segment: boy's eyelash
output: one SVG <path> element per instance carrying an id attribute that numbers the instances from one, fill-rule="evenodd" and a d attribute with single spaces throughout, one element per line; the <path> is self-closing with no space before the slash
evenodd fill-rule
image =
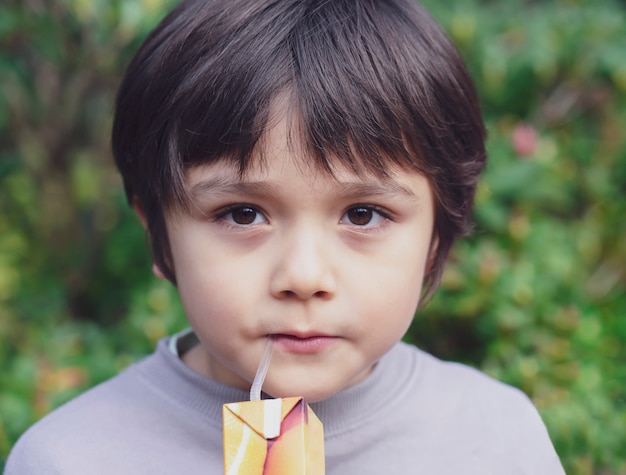
<path id="1" fill-rule="evenodd" d="M 347 230 L 358 235 L 371 235 L 382 232 L 388 228 L 388 226 L 395 222 L 396 218 L 395 214 L 386 208 L 375 205 L 367 204 L 355 204 L 345 209 L 342 215 L 342 219 L 352 210 L 361 208 L 370 210 L 380 216 L 374 224 L 368 223 L 361 224 L 348 222 L 343 224 L 348 226 Z"/>
<path id="2" fill-rule="evenodd" d="M 350 206 L 344 210 L 344 214 L 352 209 L 361 208 L 371 209 L 373 211 L 381 215 L 382 217 L 391 221 L 394 221 L 394 216 L 392 212 L 385 208 L 375 205 L 362 203 L 358 203 Z"/>
<path id="3" fill-rule="evenodd" d="M 265 215 L 263 211 L 256 206 L 250 204 L 244 203 L 233 204 L 224 206 L 211 213 L 211 219 L 214 221 L 219 221 L 225 218 L 226 216 L 234 211 L 239 210 L 243 208 L 248 208 L 258 213 Z"/>

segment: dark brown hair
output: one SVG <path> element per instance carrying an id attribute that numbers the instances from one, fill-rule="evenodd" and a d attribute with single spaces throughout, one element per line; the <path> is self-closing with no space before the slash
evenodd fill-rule
<path id="1" fill-rule="evenodd" d="M 288 97 L 289 108 L 298 123 L 299 141 L 315 166 L 330 172 L 338 162 L 356 171 L 386 175 L 392 167 L 419 172 L 429 179 L 435 198 L 435 235 L 438 243 L 425 283 L 426 294 L 431 294 L 438 285 L 449 250 L 457 237 L 468 233 L 477 178 L 485 163 L 485 131 L 474 86 L 458 53 L 438 24 L 414 0 L 192 0 L 184 1 L 167 16 L 146 39 L 129 66 L 119 91 L 112 138 L 114 155 L 130 202 L 138 201 L 145 213 L 155 261 L 168 278 L 175 283 L 165 222 L 166 213 L 185 205 L 185 172 L 189 167 L 218 160 L 232 160 L 243 173 L 264 133 L 273 103 L 280 94 Z"/>

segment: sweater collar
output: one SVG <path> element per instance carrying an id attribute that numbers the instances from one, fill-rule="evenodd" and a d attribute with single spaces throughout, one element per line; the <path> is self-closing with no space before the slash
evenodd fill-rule
<path id="1" fill-rule="evenodd" d="M 399 343 L 382 357 L 369 375 L 357 384 L 338 393 L 325 400 L 310 405 L 323 424 L 326 438 L 348 431 L 356 430 L 393 403 L 407 391 L 405 382 L 419 370 L 415 353 L 408 350 L 407 345 Z M 170 349 L 169 338 L 165 338 L 159 341 L 153 357 L 147 358 L 141 363 L 141 370 L 149 383 L 153 384 L 171 400 L 176 404 L 195 412 L 213 426 L 222 428 L 222 406 L 227 403 L 249 400 L 249 392 L 222 384 L 197 373 L 184 364 Z"/>

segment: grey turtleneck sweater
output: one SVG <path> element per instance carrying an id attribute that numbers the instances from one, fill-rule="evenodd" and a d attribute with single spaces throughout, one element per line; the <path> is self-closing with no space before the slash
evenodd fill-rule
<path id="1" fill-rule="evenodd" d="M 325 428 L 326 475 L 386 474 L 488 475 L 495 474 L 560 475 L 564 472 L 537 411 L 525 395 L 467 366 L 443 362 L 412 346 L 400 343 L 381 359 L 371 374 L 360 383 L 312 406 Z M 5 467 L 5 475 L 56 474 L 70 475 L 129 474 L 223 474 L 221 405 L 228 402 L 247 400 L 248 393 L 221 384 L 195 373 L 168 349 L 167 340 L 161 340 L 153 354 L 48 415 L 26 432 L 14 447 Z"/>

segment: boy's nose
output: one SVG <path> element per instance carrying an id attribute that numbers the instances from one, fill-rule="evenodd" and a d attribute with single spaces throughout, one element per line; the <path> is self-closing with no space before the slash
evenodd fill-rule
<path id="1" fill-rule="evenodd" d="M 289 237 L 279 246 L 277 259 L 270 284 L 270 291 L 274 297 L 283 299 L 288 298 L 303 300 L 314 298 L 328 299 L 332 297 L 336 290 L 336 283 L 332 264 L 329 259 L 329 247 L 323 243 L 321 239 L 311 232 L 303 231 Z"/>

